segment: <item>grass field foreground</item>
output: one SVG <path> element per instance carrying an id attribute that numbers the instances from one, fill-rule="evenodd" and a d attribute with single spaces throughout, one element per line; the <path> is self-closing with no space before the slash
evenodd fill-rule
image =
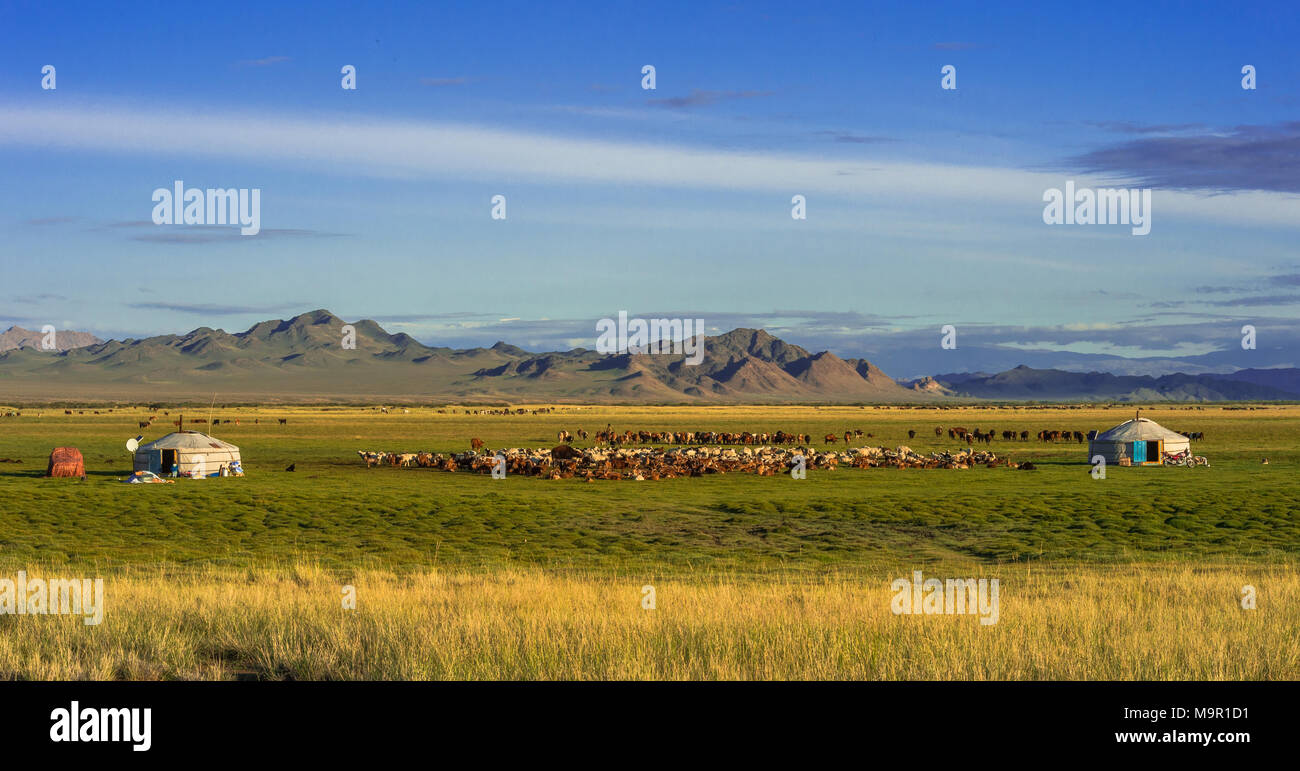
<path id="1" fill-rule="evenodd" d="M 309 564 L 286 569 L 174 571 L 140 569 L 106 578 L 104 621 L 94 627 L 73 616 L 0 616 L 0 677 L 43 679 L 461 679 L 469 680 L 698 679 L 1296 679 L 1300 674 L 1300 575 L 1295 568 L 1114 566 L 1045 570 L 1020 566 L 995 570 L 931 569 L 929 575 L 999 576 L 1001 604 L 998 623 L 982 626 L 974 615 L 894 615 L 890 580 L 907 574 L 741 577 L 705 574 L 691 579 L 558 575 L 536 570 L 394 573 L 367 571 L 343 577 Z M 1242 609 L 1241 588 L 1248 584 L 1257 588 L 1257 608 Z M 356 609 L 342 608 L 343 585 L 355 587 Z M 642 607 L 645 585 L 654 586 L 655 609 Z"/>

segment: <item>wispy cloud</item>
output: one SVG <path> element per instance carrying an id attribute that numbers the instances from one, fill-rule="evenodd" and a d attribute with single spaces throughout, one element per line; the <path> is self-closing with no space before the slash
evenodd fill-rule
<path id="1" fill-rule="evenodd" d="M 238 226 L 225 227 L 219 226 L 155 226 L 150 224 L 156 231 L 140 233 L 130 236 L 132 240 L 150 243 L 183 244 L 203 244 L 223 242 L 250 242 L 260 239 L 341 237 L 346 234 L 332 233 L 308 229 L 276 228 L 263 228 L 254 236 L 243 236 Z"/>
<path id="2" fill-rule="evenodd" d="M 273 65 L 279 63 L 290 61 L 290 57 L 286 56 L 271 56 L 258 59 L 242 60 L 236 63 L 243 67 L 260 67 Z"/>
<path id="3" fill-rule="evenodd" d="M 467 84 L 473 80 L 471 78 L 460 76 L 462 77 L 426 77 L 420 78 L 420 83 L 426 86 L 439 87 L 463 85 Z"/>
<path id="4" fill-rule="evenodd" d="M 1131 121 L 1112 121 L 1084 121 L 1085 124 L 1111 132 L 1131 134 L 1163 134 L 1205 130 L 1207 125 L 1200 123 L 1166 124 L 1144 124 Z"/>
<path id="5" fill-rule="evenodd" d="M 686 96 L 647 99 L 647 104 L 672 109 L 683 109 L 713 105 L 721 102 L 770 96 L 774 92 L 768 91 L 751 90 L 743 91 L 725 91 L 694 89 Z"/>
<path id="6" fill-rule="evenodd" d="M 79 218 L 64 216 L 57 217 L 35 218 L 24 220 L 24 224 L 35 226 L 49 226 L 54 225 L 69 224 L 77 222 Z"/>
<path id="7" fill-rule="evenodd" d="M 217 316 L 240 315 L 268 313 L 280 313 L 303 307 L 304 303 L 290 303 L 274 305 L 252 306 L 209 304 L 198 304 L 149 302 L 147 303 L 129 303 L 126 307 L 142 310 L 158 310 L 205 316 Z"/>
<path id="8" fill-rule="evenodd" d="M 1241 191 L 1262 191 L 1300 193 L 1300 120 L 1271 126 L 1243 125 L 1222 133 L 1203 133 L 1192 136 L 1147 137 L 1092 151 L 1070 159 L 1069 164 L 1083 172 L 1128 180 L 1143 186 L 1168 189 L 1217 193 Z"/>
<path id="9" fill-rule="evenodd" d="M 1272 306 L 1283 306 L 1300 307 L 1300 295 L 1278 295 L 1262 295 L 1248 296 L 1207 302 L 1208 305 L 1216 307 L 1249 307 Z"/>
<path id="10" fill-rule="evenodd" d="M 825 153 L 810 154 L 722 150 L 650 141 L 599 140 L 456 123 L 347 118 L 329 119 L 257 114 L 198 115 L 161 110 L 0 105 L 0 144 L 137 153 L 151 157 L 230 158 L 317 168 L 325 173 L 401 178 L 498 179 L 503 172 L 520 181 L 605 185 L 629 185 L 780 193 L 788 198 L 789 190 L 850 197 L 862 205 L 959 201 L 986 207 L 1010 206 L 1030 223 L 1040 217 L 1042 191 L 1063 184 L 1060 172 L 846 157 Z M 1295 202 L 1288 196 L 1248 192 L 1221 199 L 1161 190 L 1157 195 L 1161 216 L 1296 227 Z M 1075 174 L 1078 184 L 1105 185 L 1106 178 Z M 1300 160 L 1278 160 L 1282 175 Z M 1288 186 L 1295 187 L 1300 177 L 1293 171 Z M 1230 159 L 1233 169 L 1243 162 Z"/>
<path id="11" fill-rule="evenodd" d="M 858 144 L 874 144 L 892 142 L 898 141 L 892 137 L 867 135 L 851 132 L 824 130 L 816 132 L 817 135 L 827 136 L 837 143 Z"/>
<path id="12" fill-rule="evenodd" d="M 971 42 L 937 42 L 932 45 L 935 50 L 954 51 L 971 50 L 979 47 L 978 44 Z"/>
<path id="13" fill-rule="evenodd" d="M 39 294 L 23 295 L 11 297 L 9 301 L 18 304 L 35 304 L 52 301 L 66 301 L 70 298 L 60 294 L 44 293 Z"/>

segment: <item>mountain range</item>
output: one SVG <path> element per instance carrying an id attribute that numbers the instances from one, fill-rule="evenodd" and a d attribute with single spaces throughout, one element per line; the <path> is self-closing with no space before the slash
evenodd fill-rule
<path id="1" fill-rule="evenodd" d="M 403 401 L 683 403 L 829 403 L 940 402 L 962 399 L 1025 400 L 1185 401 L 1300 400 L 1300 369 L 1244 370 L 1229 374 L 1116 375 L 1018 367 L 997 374 L 954 373 L 898 383 L 866 359 L 843 359 L 828 351 L 814 353 L 757 329 L 738 329 L 705 339 L 699 365 L 688 365 L 685 355 L 604 354 L 581 348 L 560 352 L 533 353 L 501 341 L 488 348 L 457 349 L 425 345 L 404 333 L 390 334 L 372 320 L 351 323 L 355 345 L 345 345 L 345 321 L 322 309 L 284 320 L 264 321 L 236 334 L 203 326 L 183 335 L 102 341 L 83 333 L 59 333 L 60 343 L 88 339 L 86 344 L 59 351 L 39 350 L 39 337 L 0 353 L 0 397 L 33 401 L 86 400 L 127 401 L 208 401 L 215 392 L 224 401 Z M 13 340 L 32 333 L 12 328 Z"/>

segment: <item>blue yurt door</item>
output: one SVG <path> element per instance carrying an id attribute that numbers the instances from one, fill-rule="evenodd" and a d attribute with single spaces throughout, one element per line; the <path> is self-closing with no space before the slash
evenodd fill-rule
<path id="1" fill-rule="evenodd" d="M 1132 443 L 1132 455 L 1134 463 L 1144 463 L 1147 459 L 1147 446 L 1145 441 L 1136 441 Z"/>

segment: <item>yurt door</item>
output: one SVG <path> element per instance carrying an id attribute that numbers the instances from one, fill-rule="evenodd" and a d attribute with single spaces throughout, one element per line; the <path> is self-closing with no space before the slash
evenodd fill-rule
<path id="1" fill-rule="evenodd" d="M 1142 463 L 1146 462 L 1147 454 L 1147 443 L 1144 441 L 1135 441 L 1133 444 L 1132 455 L 1134 463 Z"/>

